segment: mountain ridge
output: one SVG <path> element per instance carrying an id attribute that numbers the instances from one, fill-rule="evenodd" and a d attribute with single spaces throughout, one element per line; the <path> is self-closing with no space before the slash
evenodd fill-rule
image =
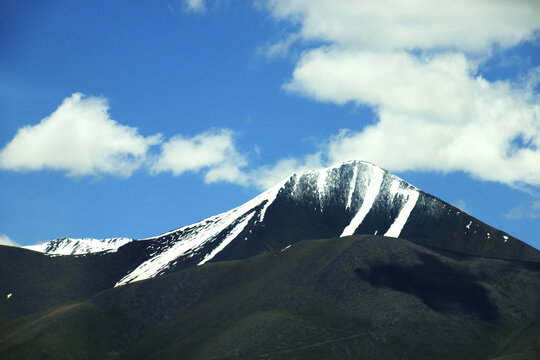
<path id="1" fill-rule="evenodd" d="M 318 170 L 309 170 L 292 175 L 244 204 L 225 212 L 151 238 L 136 240 L 147 244 L 148 258 L 119 280 L 117 286 L 152 277 L 177 269 L 203 264 L 207 262 L 245 258 L 262 252 L 280 249 L 294 242 L 311 238 L 327 238 L 357 234 L 370 234 L 404 238 L 424 245 L 486 257 L 540 261 L 538 251 L 506 233 L 493 228 L 453 206 L 419 189 L 386 170 L 368 162 L 355 160 Z M 118 251 L 120 241 L 122 246 L 129 246 L 135 241 L 131 239 L 109 239 L 104 247 L 109 251 Z M 66 240 L 54 240 L 46 246 L 52 249 L 63 249 L 62 243 L 73 245 L 73 241 Z"/>

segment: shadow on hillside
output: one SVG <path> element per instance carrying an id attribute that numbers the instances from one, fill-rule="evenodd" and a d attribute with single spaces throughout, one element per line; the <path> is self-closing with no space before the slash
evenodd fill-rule
<path id="1" fill-rule="evenodd" d="M 438 312 L 447 312 L 474 313 L 484 321 L 493 322 L 497 319 L 497 310 L 494 304 L 490 301 L 487 290 L 482 286 L 474 275 L 466 272 L 457 270 L 445 264 L 434 256 L 426 254 L 418 254 L 421 264 L 409 267 L 404 267 L 390 264 L 374 265 L 367 271 L 358 268 L 355 271 L 360 278 L 376 287 L 388 287 L 392 289 L 410 294 L 419 298 L 429 307 Z"/>

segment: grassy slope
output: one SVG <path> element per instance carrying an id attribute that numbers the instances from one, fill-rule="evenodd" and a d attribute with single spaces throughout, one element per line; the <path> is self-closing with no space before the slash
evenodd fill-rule
<path id="1" fill-rule="evenodd" d="M 538 264 L 478 258 L 433 251 L 403 240 L 368 236 L 356 236 L 347 238 L 299 242 L 286 250 L 265 254 L 241 261 L 213 263 L 103 292 L 87 301 L 69 304 L 14 320 L 0 327 L 0 354 L 3 359 L 93 359 L 115 358 L 126 359 L 227 359 L 242 358 L 265 359 L 344 359 L 361 357 L 365 359 L 397 358 L 410 359 L 516 359 L 528 352 L 531 359 L 539 357 L 538 342 L 540 331 L 538 324 L 540 269 Z"/>
<path id="2" fill-rule="evenodd" d="M 142 241 L 132 245 L 121 247 L 117 253 L 101 253 L 77 256 L 64 256 L 50 257 L 40 253 L 17 247 L 0 246 L 0 327 L 8 320 L 67 303 L 75 301 L 87 299 L 99 292 L 112 287 L 131 268 L 137 265 L 143 257 L 144 251 Z M 11 297 L 7 299 L 9 292 Z"/>

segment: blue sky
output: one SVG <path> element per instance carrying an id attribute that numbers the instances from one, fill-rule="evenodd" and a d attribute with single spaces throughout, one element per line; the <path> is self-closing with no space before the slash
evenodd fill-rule
<path id="1" fill-rule="evenodd" d="M 416 186 L 459 207 L 483 221 L 540 248 L 540 116 L 538 87 L 540 74 L 540 4 L 529 1 L 455 1 L 434 4 L 428 0 L 411 3 L 384 1 L 206 1 L 179 1 L 11 2 L 1 5 L 0 26 L 0 242 L 26 245 L 61 237 L 148 237 L 194 222 L 243 203 L 292 172 L 356 159 L 370 161 L 390 170 Z"/>

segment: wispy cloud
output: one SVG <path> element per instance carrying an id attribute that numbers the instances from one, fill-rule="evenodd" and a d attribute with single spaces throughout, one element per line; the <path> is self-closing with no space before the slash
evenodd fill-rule
<path id="1" fill-rule="evenodd" d="M 320 153 L 307 155 L 299 159 L 292 157 L 278 160 L 275 164 L 263 166 L 247 171 L 244 176 L 247 180 L 247 184 L 261 190 L 264 190 L 274 185 L 280 181 L 293 174 L 301 171 L 317 169 L 324 167 L 325 163 L 322 159 L 322 154 Z"/>
<path id="2" fill-rule="evenodd" d="M 184 0 L 184 4 L 186 11 L 191 12 L 197 13 L 201 13 L 205 11 L 206 10 L 205 1 L 203 0 Z"/>
<path id="3" fill-rule="evenodd" d="M 8 236 L 5 234 L 0 234 L 0 245 L 15 246 L 19 246 L 19 244 L 14 241 Z"/>
<path id="4" fill-rule="evenodd" d="M 291 48 L 294 44 L 300 37 L 297 33 L 293 33 L 285 36 L 285 38 L 280 39 L 274 42 L 269 42 L 258 48 L 258 54 L 263 55 L 270 59 L 278 57 L 282 57 L 288 55 Z"/>
<path id="5" fill-rule="evenodd" d="M 540 219 L 540 200 L 536 200 L 529 203 L 519 205 L 510 209 L 505 215 L 509 219 Z"/>
<path id="6" fill-rule="evenodd" d="M 465 200 L 461 199 L 456 199 L 452 205 L 453 205 L 465 212 L 469 213 L 467 214 L 472 214 L 471 210 L 469 209 L 467 204 Z"/>

